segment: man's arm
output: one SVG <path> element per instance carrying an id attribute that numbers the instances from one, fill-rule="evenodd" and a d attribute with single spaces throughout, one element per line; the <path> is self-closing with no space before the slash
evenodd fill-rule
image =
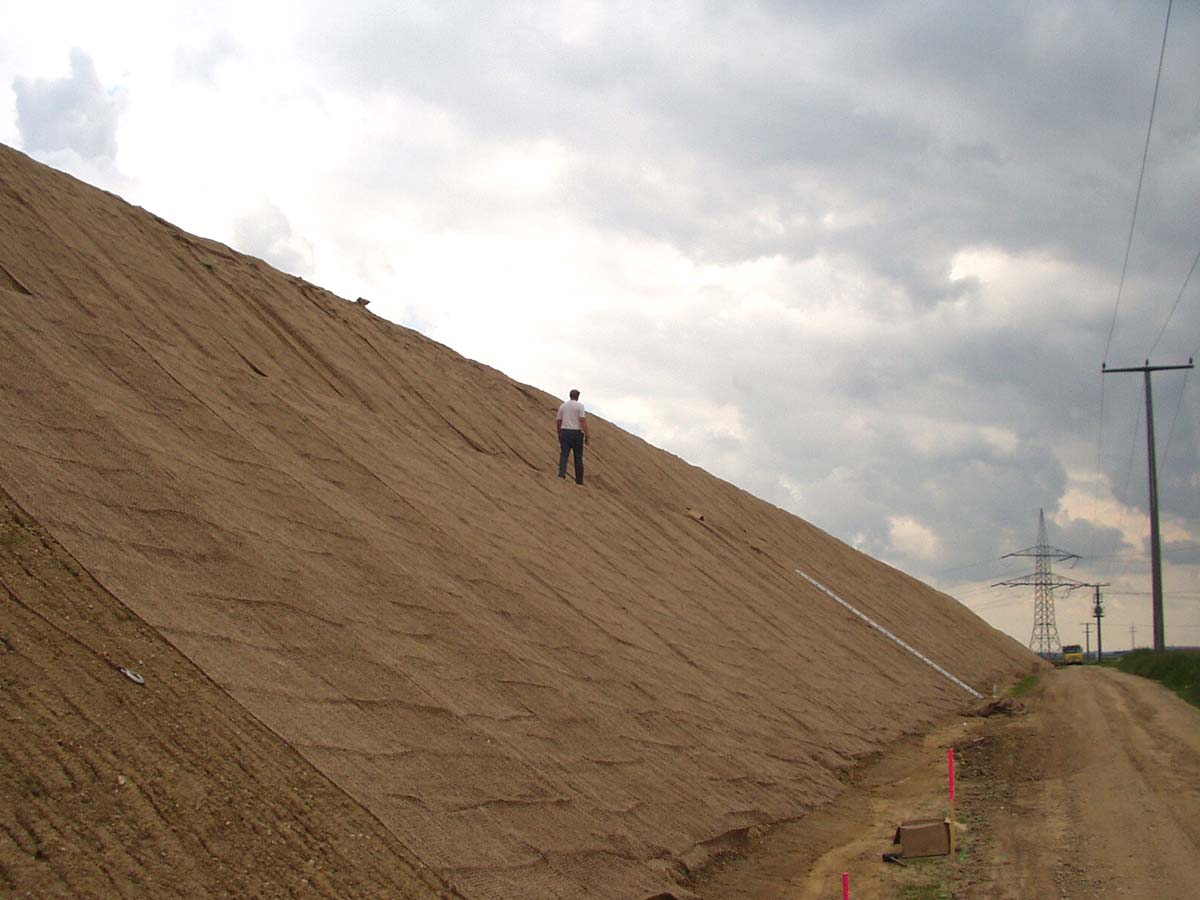
<path id="1" fill-rule="evenodd" d="M 589 443 L 588 421 L 585 414 L 580 417 L 580 424 L 585 440 L 585 444 Z"/>

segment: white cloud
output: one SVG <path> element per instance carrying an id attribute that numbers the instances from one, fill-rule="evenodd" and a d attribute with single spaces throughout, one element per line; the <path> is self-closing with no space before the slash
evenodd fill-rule
<path id="1" fill-rule="evenodd" d="M 233 224 L 233 242 L 244 252 L 258 256 L 283 271 L 298 275 L 306 275 L 311 272 L 313 264 L 313 248 L 309 241 L 294 233 L 287 218 L 281 210 L 269 202 L 265 201 L 255 209 L 236 218 Z"/>
<path id="2" fill-rule="evenodd" d="M 195 79 L 211 83 L 221 66 L 237 58 L 241 51 L 236 41 L 226 32 L 222 30 L 212 35 L 200 43 L 188 43 L 175 49 L 175 75 L 181 79 Z"/>
<path id="3" fill-rule="evenodd" d="M 894 516 L 889 519 L 889 540 L 892 549 L 903 557 L 934 561 L 940 558 L 941 547 L 937 535 L 929 528 L 910 516 Z"/>
<path id="4" fill-rule="evenodd" d="M 466 190 L 485 195 L 494 193 L 511 202 L 531 197 L 544 196 L 557 188 L 566 173 L 567 161 L 565 150 L 557 141 L 540 140 L 497 147 L 486 154 L 465 176 Z"/>

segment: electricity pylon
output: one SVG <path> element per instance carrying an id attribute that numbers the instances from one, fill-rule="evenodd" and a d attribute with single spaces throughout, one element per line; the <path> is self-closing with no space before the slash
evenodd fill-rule
<path id="1" fill-rule="evenodd" d="M 1063 587 L 1068 591 L 1089 585 L 1061 576 L 1056 579 L 1052 572 L 1052 560 L 1063 561 L 1080 558 L 1077 554 L 1051 547 L 1047 544 L 1044 517 L 1044 510 L 1039 509 L 1039 521 L 1038 542 L 1036 546 L 1007 554 L 1003 557 L 1035 557 L 1035 572 L 997 583 L 991 586 L 1034 586 L 1034 624 L 1029 648 L 1046 659 L 1061 653 L 1061 643 L 1057 629 L 1054 606 L 1054 589 Z"/>

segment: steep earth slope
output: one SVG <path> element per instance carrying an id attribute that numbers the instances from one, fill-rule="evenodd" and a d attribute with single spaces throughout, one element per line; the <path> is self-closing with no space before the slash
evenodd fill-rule
<path id="1" fill-rule="evenodd" d="M 837 795 L 843 768 L 962 705 L 965 692 L 795 574 L 800 568 L 960 678 L 982 689 L 1036 664 L 1033 656 L 952 600 L 793 517 L 596 418 L 585 488 L 554 478 L 553 399 L 299 279 L 178 228 L 0 146 L 0 485 L 110 594 L 192 662 L 250 714 L 370 813 L 423 863 L 471 898 L 682 895 L 676 879 L 750 828 L 793 818 Z"/>
<path id="2" fill-rule="evenodd" d="M 83 571 L 79 563 L 0 491 L 0 896 L 7 898 L 207 897 L 412 898 L 458 897 L 415 859 L 385 827 L 243 709 Z"/>

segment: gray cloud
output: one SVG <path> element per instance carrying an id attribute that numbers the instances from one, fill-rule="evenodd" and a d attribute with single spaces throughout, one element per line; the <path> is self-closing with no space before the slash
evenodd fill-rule
<path id="1" fill-rule="evenodd" d="M 1153 376 L 1153 388 L 1159 509 L 1162 516 L 1172 515 L 1187 523 L 1200 522 L 1200 476 L 1195 462 L 1200 458 L 1200 434 L 1197 427 L 1200 410 L 1194 373 L 1177 371 L 1159 373 Z M 1111 374 L 1109 378 L 1130 380 L 1121 391 L 1113 390 L 1115 396 L 1127 402 L 1112 416 L 1113 450 L 1104 461 L 1106 474 L 1118 493 L 1131 507 L 1149 516 L 1149 482 L 1145 425 L 1143 376 L 1132 374 Z"/>
<path id="2" fill-rule="evenodd" d="M 115 158 L 117 151 L 117 126 L 123 103 L 122 93 L 117 89 L 101 85 L 91 56 L 76 47 L 70 54 L 71 75 L 60 79 L 29 79 L 21 77 L 14 78 L 13 87 L 16 96 L 17 126 L 24 148 L 31 152 L 73 151 L 84 159 Z"/>
<path id="3" fill-rule="evenodd" d="M 1118 528 L 1100 522 L 1064 516 L 1058 507 L 1068 488 L 1067 468 L 1094 465 L 1100 374 L 1096 360 L 1104 335 L 1103 312 L 1089 312 L 1077 297 L 1015 311 L 1011 319 L 947 326 L 933 309 L 902 314 L 894 327 L 850 341 L 804 329 L 803 320 L 732 323 L 719 314 L 739 298 L 717 296 L 669 319 L 655 313 L 589 319 L 584 330 L 597 345 L 595 371 L 602 371 L 609 391 L 633 395 L 653 384 L 656 406 L 681 409 L 690 391 L 738 410 L 747 435 L 732 452 L 703 430 L 673 438 L 672 449 L 907 570 L 927 577 L 965 560 L 985 559 L 1032 543 L 1038 507 L 1062 518 L 1067 546 L 1097 562 L 1126 548 Z M 1109 388 L 1106 448 L 1126 450 L 1103 458 L 1109 483 L 1120 485 L 1127 475 L 1131 432 L 1141 397 Z M 1167 467 L 1163 485 L 1175 487 L 1162 509 L 1193 522 L 1197 494 L 1193 467 Z M 892 533 L 898 518 L 926 526 L 937 539 L 935 554 L 912 554 Z M 1194 430 L 1178 423 L 1171 456 L 1195 460 Z M 1144 454 L 1138 456 L 1128 503 L 1144 507 Z M 1061 327 L 1062 317 L 1073 302 L 1089 328 Z M 1166 414 L 1160 412 L 1160 448 L 1167 429 Z M 1164 410 L 1181 395 L 1164 392 Z"/>
<path id="4" fill-rule="evenodd" d="M 1162 549 L 1164 557 L 1174 564 L 1181 564 L 1200 565 L 1200 542 L 1192 541 L 1184 541 L 1182 542 L 1166 542 Z"/>
<path id="5" fill-rule="evenodd" d="M 538 6 L 517 14 L 504 5 L 472 5 L 469 14 L 452 4 L 413 11 L 367 3 L 350 10 L 313 48 L 340 79 L 358 89 L 397 91 L 437 105 L 482 141 L 556 137 L 575 151 L 569 195 L 561 198 L 580 219 L 612 231 L 668 241 L 692 257 L 722 262 L 776 253 L 803 260 L 816 252 L 835 253 L 896 282 L 918 305 L 955 300 L 964 287 L 949 280 L 951 258 L 964 245 L 987 243 L 1013 250 L 1062 253 L 1109 270 L 1121 253 L 1148 99 L 1159 21 L 1127 7 L 1054 5 L 1031 17 L 1003 7 L 857 4 L 852 13 L 819 4 L 772 4 L 725 8 L 690 6 L 652 18 L 621 9 L 601 18 L 585 41 L 565 44 L 538 16 Z M 1162 233 L 1137 260 L 1147 267 L 1187 252 L 1179 225 L 1196 207 L 1175 199 L 1157 203 L 1148 184 L 1146 226 Z M 1195 129 L 1164 125 L 1163 160 L 1178 170 L 1172 181 L 1200 179 L 1200 166 L 1188 142 Z M 1164 121 L 1191 95 L 1186 76 L 1196 66 L 1185 58 L 1164 86 Z M 1176 16 L 1183 34 L 1196 26 Z"/>

